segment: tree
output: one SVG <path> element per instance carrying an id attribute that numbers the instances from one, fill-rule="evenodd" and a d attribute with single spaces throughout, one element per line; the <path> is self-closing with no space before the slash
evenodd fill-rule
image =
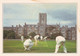
<path id="1" fill-rule="evenodd" d="M 4 30 L 3 33 L 4 37 L 3 35 L 4 40 L 6 38 L 11 39 L 15 39 L 15 32 L 11 30 L 7 31 L 9 30 Z"/>
<path id="2" fill-rule="evenodd" d="M 9 31 L 4 30 L 3 33 L 3 37 L 4 39 L 7 38 L 8 32 Z"/>
<path id="3" fill-rule="evenodd" d="M 57 36 L 62 36 L 61 32 L 56 32 L 58 33 L 52 33 L 50 37 L 52 39 L 56 39 Z"/>
<path id="4" fill-rule="evenodd" d="M 10 39 L 15 39 L 15 32 L 13 31 L 9 31 L 9 34 L 6 36 Z"/>
<path id="5" fill-rule="evenodd" d="M 34 32 L 32 32 L 28 35 L 31 36 L 32 36 L 32 38 L 37 34 Z"/>

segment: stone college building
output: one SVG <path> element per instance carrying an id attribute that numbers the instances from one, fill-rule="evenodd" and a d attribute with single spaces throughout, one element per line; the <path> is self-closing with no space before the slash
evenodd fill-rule
<path id="1" fill-rule="evenodd" d="M 22 26 L 19 24 L 18 26 L 17 24 L 15 28 L 13 25 L 10 27 L 3 27 L 5 31 L 6 30 L 13 30 L 17 35 L 21 36 L 23 34 L 25 36 L 32 32 L 36 32 L 34 33 L 39 34 L 43 36 L 50 35 L 53 33 L 56 33 L 61 32 L 64 37 L 70 40 L 76 40 L 76 26 L 74 27 L 68 27 L 67 25 L 60 27 L 60 22 L 59 24 L 51 25 L 47 25 L 47 14 L 45 13 L 39 13 L 39 21 L 36 25 L 34 24 L 35 25 L 31 24 L 26 24 L 26 23 Z"/>

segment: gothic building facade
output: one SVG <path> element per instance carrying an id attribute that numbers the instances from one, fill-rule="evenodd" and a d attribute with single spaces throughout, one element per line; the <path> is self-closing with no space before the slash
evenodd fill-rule
<path id="1" fill-rule="evenodd" d="M 76 26 L 74 27 L 68 27 L 67 25 L 65 26 L 60 27 L 60 23 L 55 25 L 47 25 L 47 14 L 45 13 L 39 13 L 39 21 L 36 25 L 34 24 L 35 25 L 31 24 L 27 24 L 25 23 L 22 27 L 19 23 L 19 25 L 16 25 L 16 27 L 12 26 L 13 27 L 4 27 L 4 30 L 13 30 L 16 34 L 20 36 L 23 35 L 25 36 L 31 33 L 32 32 L 36 32 L 34 33 L 39 34 L 43 36 L 52 34 L 53 33 L 57 33 L 61 32 L 64 37 L 70 40 L 76 40 Z"/>

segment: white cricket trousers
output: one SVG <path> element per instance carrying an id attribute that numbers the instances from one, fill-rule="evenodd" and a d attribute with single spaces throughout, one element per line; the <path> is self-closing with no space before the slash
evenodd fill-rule
<path id="1" fill-rule="evenodd" d="M 56 44 L 55 54 L 56 53 L 57 53 L 59 49 L 59 46 L 62 44 Z M 66 54 L 67 52 L 67 50 L 65 46 L 65 41 L 63 44 L 63 49 Z"/>
<path id="2" fill-rule="evenodd" d="M 34 43 L 30 43 L 26 45 L 24 45 L 25 50 L 30 50 Z"/>

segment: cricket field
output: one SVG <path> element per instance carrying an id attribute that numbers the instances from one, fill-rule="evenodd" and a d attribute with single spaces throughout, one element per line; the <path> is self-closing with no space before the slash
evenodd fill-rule
<path id="1" fill-rule="evenodd" d="M 22 44 L 21 40 L 14 40 L 16 39 L 11 40 L 5 39 L 7 40 L 3 40 L 3 53 L 54 53 L 55 49 L 56 42 L 55 41 L 55 40 L 39 41 L 37 46 L 33 45 L 33 46 L 30 51 L 24 51 L 23 42 Z M 72 40 L 67 40 L 65 44 L 65 45 L 67 49 L 68 53 L 76 53 L 77 52 L 76 43 L 77 45 L 76 41 Z M 63 51 L 63 47 L 61 47 L 58 52 L 61 53 L 65 53 Z"/>

